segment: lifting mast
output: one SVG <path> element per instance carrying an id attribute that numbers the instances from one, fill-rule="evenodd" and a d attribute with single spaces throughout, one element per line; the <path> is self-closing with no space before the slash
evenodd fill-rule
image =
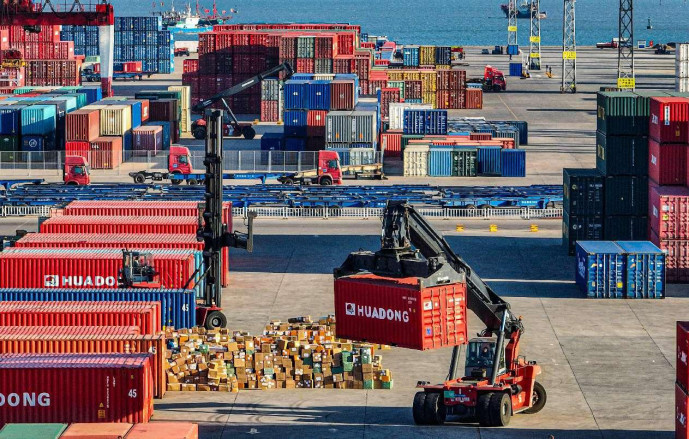
<path id="1" fill-rule="evenodd" d="M 516 0 L 508 0 L 508 43 L 507 41 L 508 46 L 518 46 L 517 29 L 517 13 L 518 15 Z"/>
<path id="2" fill-rule="evenodd" d="M 112 96 L 112 79 L 114 47 L 114 10 L 112 5 L 104 0 L 100 1 L 87 10 L 79 0 L 74 0 L 70 8 L 64 11 L 57 11 L 51 2 L 47 0 L 43 4 L 33 3 L 29 0 L 21 0 L 17 2 L 3 2 L 0 6 L 0 25 L 32 26 L 49 25 L 64 25 L 95 26 L 99 27 L 99 49 L 101 60 L 101 84 L 104 96 Z"/>
<path id="3" fill-rule="evenodd" d="M 620 0 L 619 13 L 618 70 L 617 88 L 622 89 L 635 89 L 635 84 L 634 48 L 633 31 L 633 0 Z"/>
<path id="4" fill-rule="evenodd" d="M 562 69 L 562 74 L 561 93 L 565 93 L 569 92 L 576 93 L 576 40 L 575 17 L 575 12 L 576 0 L 564 0 L 563 23 Z"/>
<path id="5" fill-rule="evenodd" d="M 540 30 L 541 26 L 540 19 L 540 0 L 532 0 L 531 4 L 530 19 L 530 37 L 529 41 L 530 45 L 529 52 L 529 70 L 541 70 L 541 34 Z"/>

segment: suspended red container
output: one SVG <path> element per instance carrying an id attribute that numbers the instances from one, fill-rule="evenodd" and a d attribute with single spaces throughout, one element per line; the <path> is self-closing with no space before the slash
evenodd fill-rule
<path id="1" fill-rule="evenodd" d="M 13 423 L 63 423 L 86 422 L 115 422 L 138 423 L 148 422 L 153 412 L 153 382 L 149 354 L 0 354 L 0 390 L 0 424 Z"/>

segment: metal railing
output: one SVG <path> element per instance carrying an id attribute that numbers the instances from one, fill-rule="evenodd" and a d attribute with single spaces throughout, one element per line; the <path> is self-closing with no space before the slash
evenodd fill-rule
<path id="1" fill-rule="evenodd" d="M 303 208 L 281 207 L 245 207 L 241 208 L 233 208 L 233 217 L 247 218 L 247 211 L 255 212 L 259 217 L 270 218 L 312 218 L 325 219 L 334 218 L 361 219 L 378 218 L 382 216 L 383 208 L 348 208 L 326 207 Z M 521 219 L 525 220 L 538 219 L 555 219 L 562 218 L 563 208 L 538 209 L 526 208 L 482 209 L 458 209 L 436 208 L 420 208 L 416 210 L 427 218 L 449 220 L 462 218 L 469 219 Z"/>
<path id="2" fill-rule="evenodd" d="M 0 207 L 0 217 L 19 216 L 49 216 L 51 211 L 52 206 L 14 206 L 4 205 Z"/>

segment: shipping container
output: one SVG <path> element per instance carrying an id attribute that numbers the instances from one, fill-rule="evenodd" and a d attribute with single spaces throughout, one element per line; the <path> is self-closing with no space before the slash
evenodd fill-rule
<path id="1" fill-rule="evenodd" d="M 646 241 L 617 241 L 616 244 L 622 249 L 626 271 L 625 288 L 625 298 L 643 298 L 647 299 L 652 298 L 665 298 L 665 261 L 666 255 L 656 246 L 650 242 Z"/>
<path id="2" fill-rule="evenodd" d="M 84 141 L 88 142 L 93 140 L 99 136 L 99 120 L 100 114 L 99 110 L 91 109 L 93 110 L 85 109 L 81 110 L 78 110 L 68 113 L 65 118 L 65 122 L 66 126 L 65 131 L 65 137 L 67 141 Z"/>
<path id="3" fill-rule="evenodd" d="M 6 424 L 0 431 L 0 439 L 58 439 L 65 436 L 60 435 L 67 428 L 67 424 L 51 423 L 23 423 L 21 424 Z"/>
<path id="4" fill-rule="evenodd" d="M 21 248 L 25 247 L 42 248 L 104 248 L 153 249 L 157 248 L 170 249 L 186 249 L 203 250 L 205 244 L 198 241 L 194 235 L 139 234 L 135 235 L 129 234 L 64 234 L 42 233 L 28 233 L 14 243 L 14 247 Z"/>
<path id="5" fill-rule="evenodd" d="M 28 297 L 19 301 L 8 300 L 0 304 L 0 326 L 138 326 L 141 334 L 148 335 L 159 333 L 161 329 L 161 303 L 152 301 L 146 302 L 109 302 L 99 303 L 70 301 L 66 298 L 59 300 L 39 300 Z"/>
<path id="6" fill-rule="evenodd" d="M 649 138 L 648 143 L 649 154 L 648 163 L 648 176 L 656 183 L 662 185 L 685 185 L 687 174 L 687 145 L 683 144 L 671 144 L 669 143 L 661 144 L 653 139 Z"/>
<path id="7" fill-rule="evenodd" d="M 689 428 L 687 428 L 687 419 L 689 419 L 689 410 L 687 409 L 689 401 L 689 396 L 686 391 L 686 387 L 682 387 L 681 383 L 675 383 L 675 439 L 685 439 L 689 438 Z"/>
<path id="8" fill-rule="evenodd" d="M 563 168 L 563 180 L 564 210 L 571 215 L 578 216 L 592 216 L 603 215 L 604 209 L 605 194 L 604 189 L 605 179 L 603 175 L 596 169 Z"/>
<path id="9" fill-rule="evenodd" d="M 330 84 L 330 110 L 353 110 L 358 100 L 358 93 L 355 81 L 345 80 L 333 80 Z"/>
<path id="10" fill-rule="evenodd" d="M 424 288 L 418 278 L 386 278 L 373 275 L 356 275 L 335 280 L 335 311 L 337 322 L 336 337 L 385 344 L 419 350 L 435 349 L 443 347 L 460 345 L 467 342 L 466 298 L 466 286 L 464 282 Z"/>
<path id="11" fill-rule="evenodd" d="M 647 216 L 648 211 L 649 186 L 647 177 L 619 176 L 610 177 L 609 176 L 605 178 L 605 194 L 604 211 L 606 216 L 627 215 Z"/>
<path id="12" fill-rule="evenodd" d="M 609 241 L 576 241 L 576 283 L 581 291 L 589 298 L 624 298 L 624 288 L 626 268 L 622 249 L 613 242 Z"/>
<path id="13" fill-rule="evenodd" d="M 669 283 L 689 283 L 689 240 L 661 240 L 655 231 L 651 230 L 650 235 L 650 241 L 666 253 L 666 278 Z"/>
<path id="14" fill-rule="evenodd" d="M 465 105 L 466 109 L 482 109 L 483 101 L 483 91 L 479 88 L 474 89 L 470 88 L 467 88 L 465 94 Z"/>
<path id="15" fill-rule="evenodd" d="M 131 129 L 131 110 L 129 106 L 125 105 L 108 105 L 100 107 L 100 136 L 121 136 Z"/>
<path id="16" fill-rule="evenodd" d="M 403 130 L 404 126 L 404 110 L 423 110 L 432 109 L 432 104 L 412 104 L 404 102 L 402 103 L 389 103 L 389 130 Z"/>
<path id="17" fill-rule="evenodd" d="M 501 152 L 501 175 L 504 177 L 526 177 L 526 151 L 522 149 L 503 149 Z"/>
<path id="18" fill-rule="evenodd" d="M 407 176 L 424 177 L 428 175 L 428 158 L 430 149 L 428 145 L 408 145 L 403 152 L 403 176 Z"/>
<path id="19" fill-rule="evenodd" d="M 447 123 L 447 110 L 427 110 L 405 109 L 404 114 L 403 128 L 405 134 L 446 135 L 448 130 Z"/>
<path id="20" fill-rule="evenodd" d="M 100 354 L 107 353 L 151 353 L 151 368 L 153 376 L 155 397 L 162 398 L 166 390 L 166 342 L 164 334 L 148 335 L 106 333 L 107 328 L 82 326 L 76 327 L 51 327 L 29 326 L 20 328 L 9 327 L 9 331 L 0 326 L 0 354 L 14 353 L 18 354 L 29 353 L 56 353 L 63 354 L 76 353 L 85 354 L 96 353 Z"/>
<path id="21" fill-rule="evenodd" d="M 650 185 L 649 190 L 649 215 L 650 229 L 656 232 L 660 239 L 689 239 L 689 191 L 686 187 L 674 186 L 660 186 Z"/>
<path id="22" fill-rule="evenodd" d="M 597 95 L 597 130 L 607 136 L 635 136 L 639 131 L 635 125 L 637 113 L 637 96 L 631 92 L 616 92 L 599 92 Z"/>
<path id="23" fill-rule="evenodd" d="M 155 155 L 163 150 L 163 144 L 162 127 L 158 126 L 141 126 L 132 130 L 133 144 L 134 155 L 146 155 L 148 154 Z"/>
<path id="24" fill-rule="evenodd" d="M 123 423 L 73 423 L 65 430 L 60 439 L 125 439 L 133 424 Z"/>
<path id="25" fill-rule="evenodd" d="M 8 399 L 16 400 L 17 404 L 0 404 L 0 423 L 29 422 L 124 422 L 131 423 L 148 422 L 153 412 L 152 379 L 149 354 L 0 354 L 0 387 Z"/>
<path id="26" fill-rule="evenodd" d="M 648 217 L 635 215 L 621 215 L 617 216 L 604 216 L 603 239 L 616 241 L 621 240 L 644 240 L 648 239 Z"/>
<path id="27" fill-rule="evenodd" d="M 597 135 L 597 150 L 596 165 L 601 174 L 608 176 L 630 175 L 635 176 L 644 176 L 648 174 L 649 167 L 648 162 L 649 156 L 648 139 L 644 137 L 612 136 L 607 136 L 598 130 Z"/>
<path id="28" fill-rule="evenodd" d="M 123 146 L 121 137 L 97 137 L 91 140 L 88 149 L 82 148 L 80 153 L 74 151 L 76 155 L 82 156 L 86 158 L 93 169 L 116 169 L 123 162 Z"/>
<path id="29" fill-rule="evenodd" d="M 428 175 L 432 177 L 448 177 L 452 176 L 453 154 L 453 147 L 441 147 L 431 146 L 429 151 L 428 160 Z"/>
<path id="30" fill-rule="evenodd" d="M 660 143 L 687 143 L 689 140 L 689 99 L 678 97 L 656 97 L 650 99 L 650 114 L 649 137 Z"/>
<path id="31" fill-rule="evenodd" d="M 478 174 L 485 176 L 501 176 L 501 164 L 502 166 L 501 157 L 502 147 L 483 146 L 477 147 L 477 158 Z"/>
<path id="32" fill-rule="evenodd" d="M 453 148 L 453 164 L 452 175 L 462 177 L 475 177 L 477 174 L 477 148 L 469 147 L 460 147 L 462 146 Z"/>
<path id="33" fill-rule="evenodd" d="M 599 240 L 603 239 L 603 218 L 600 216 L 588 216 L 584 215 L 578 216 L 569 214 L 565 209 L 563 215 L 562 232 L 562 244 L 568 251 L 569 255 L 575 255 L 575 245 L 577 241 Z"/>
<path id="34" fill-rule="evenodd" d="M 397 132 L 393 132 L 389 131 L 384 133 L 381 133 L 380 146 L 381 151 L 383 152 L 385 157 L 399 157 L 401 154 L 401 143 L 402 133 L 398 130 Z"/>
<path id="35" fill-rule="evenodd" d="M 198 220 L 194 217 L 141 216 L 130 217 L 104 216 L 63 216 L 49 218 L 40 224 L 40 233 L 135 233 L 190 234 L 195 235 L 198 227 Z"/>
<path id="36" fill-rule="evenodd" d="M 689 321 L 677 321 L 676 326 L 676 380 L 682 388 L 686 389 L 689 388 Z"/>
<path id="37" fill-rule="evenodd" d="M 21 113 L 21 131 L 22 135 L 46 135 L 52 133 L 56 130 L 57 116 L 56 107 L 52 105 L 33 105 L 22 108 Z"/>
<path id="38" fill-rule="evenodd" d="M 280 151 L 284 150 L 285 146 L 285 138 L 284 133 L 264 133 L 261 138 L 261 150 L 268 151 Z"/>
<path id="39" fill-rule="evenodd" d="M 127 439 L 153 439 L 157 438 L 174 439 L 199 439 L 198 425 L 193 423 L 181 422 L 154 422 L 152 423 L 134 425 L 127 436 Z"/>

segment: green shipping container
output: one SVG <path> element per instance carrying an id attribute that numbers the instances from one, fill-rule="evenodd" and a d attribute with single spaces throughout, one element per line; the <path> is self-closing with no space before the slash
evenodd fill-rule
<path id="1" fill-rule="evenodd" d="M 387 87 L 390 88 L 398 88 L 400 91 L 400 96 L 403 100 L 405 97 L 405 82 L 403 81 L 388 81 L 388 83 Z"/>
<path id="2" fill-rule="evenodd" d="M 628 135 L 632 136 L 636 134 L 635 119 L 637 112 L 637 96 L 631 92 L 599 92 L 597 96 L 597 130 L 608 135 Z"/>
<path id="3" fill-rule="evenodd" d="M 624 175 L 639 176 L 644 176 L 648 174 L 648 138 L 640 136 L 631 137 L 627 136 L 607 136 L 601 132 L 597 132 L 597 150 L 596 162 L 597 168 L 604 176 L 620 176 Z"/>
<path id="4" fill-rule="evenodd" d="M 401 151 L 403 152 L 406 147 L 409 143 L 409 140 L 418 139 L 423 139 L 425 135 L 420 135 L 406 134 L 401 136 Z"/>
<path id="5" fill-rule="evenodd" d="M 647 216 L 609 216 L 604 218 L 604 240 L 636 241 L 645 241 L 649 239 L 648 232 L 648 220 Z"/>
<path id="6" fill-rule="evenodd" d="M 605 216 L 646 216 L 648 213 L 648 177 L 622 176 L 608 176 L 605 180 L 605 201 L 604 206 Z"/>
<path id="7" fill-rule="evenodd" d="M 475 177 L 477 174 L 477 148 L 465 147 L 467 148 L 455 148 L 452 152 L 452 176 L 469 177 Z"/>
<path id="8" fill-rule="evenodd" d="M 0 136 L 0 162 L 13 162 L 18 159 L 19 145 L 19 136 Z"/>
<path id="9" fill-rule="evenodd" d="M 25 424 L 6 424 L 0 431 L 0 439 L 58 439 L 67 427 L 67 424 L 55 424 L 47 423 L 43 424 L 33 423 L 27 423 Z"/>

